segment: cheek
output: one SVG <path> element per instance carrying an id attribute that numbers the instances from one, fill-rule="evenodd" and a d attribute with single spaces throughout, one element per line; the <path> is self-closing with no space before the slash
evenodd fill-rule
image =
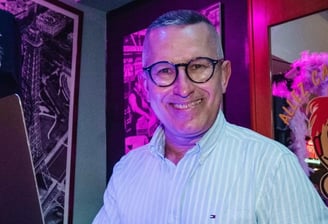
<path id="1" fill-rule="evenodd" d="M 219 105 L 220 103 L 221 105 L 222 97 L 222 92 L 221 87 L 219 88 L 217 88 L 213 91 L 212 92 L 210 96 L 210 101 L 212 102 L 210 102 L 212 106 L 210 107 L 215 107 Z"/>
<path id="2" fill-rule="evenodd" d="M 156 95 L 151 95 L 149 99 L 149 102 L 150 106 L 158 119 L 161 120 L 162 120 L 164 112 L 165 111 L 164 106 L 161 102 L 161 101 L 158 97 L 158 95 L 154 96 Z"/>
<path id="3" fill-rule="evenodd" d="M 208 99 L 207 105 L 208 110 L 213 111 L 213 112 L 219 108 L 221 107 L 223 95 L 222 94 L 222 87 L 221 85 L 217 83 L 216 86 L 210 86 L 212 87 L 207 89 Z"/>
<path id="4" fill-rule="evenodd" d="M 149 87 L 148 96 L 149 102 L 152 109 L 155 113 L 157 116 L 161 117 L 161 115 L 165 114 L 167 110 L 165 100 L 167 95 L 168 96 L 170 95 L 169 90 L 164 89 L 166 88 L 155 87 L 151 87 L 150 89 Z"/>
<path id="5" fill-rule="evenodd" d="M 162 96 L 161 92 L 155 90 L 158 88 L 154 87 L 150 87 L 147 92 L 147 99 L 148 101 L 151 105 L 151 107 L 158 107 L 158 104 L 160 104 Z"/>
<path id="6" fill-rule="evenodd" d="M 214 81 L 213 79 L 214 82 L 206 88 L 205 89 L 209 95 L 210 98 L 214 101 L 216 101 L 221 98 L 221 97 L 223 93 L 223 88 L 222 84 L 220 80 L 216 80 Z"/>

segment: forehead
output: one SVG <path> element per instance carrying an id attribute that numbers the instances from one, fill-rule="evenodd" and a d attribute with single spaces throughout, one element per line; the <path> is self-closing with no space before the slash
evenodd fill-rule
<path id="1" fill-rule="evenodd" d="M 147 64 L 155 62 L 161 60 L 167 60 L 175 62 L 181 62 L 196 57 L 205 56 L 212 57 L 216 57 L 216 42 L 214 36 L 210 31 L 207 24 L 203 23 L 199 23 L 191 25 L 173 25 L 157 28 L 151 31 L 145 43 L 144 50 L 144 63 Z"/>

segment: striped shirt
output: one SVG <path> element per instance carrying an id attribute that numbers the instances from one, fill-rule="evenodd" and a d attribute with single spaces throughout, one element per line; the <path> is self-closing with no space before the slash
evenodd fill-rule
<path id="1" fill-rule="evenodd" d="M 292 224 L 328 224 L 328 211 L 322 200 L 301 167 L 295 155 L 279 143 L 256 133 L 248 129 L 230 124 L 226 121 L 221 111 L 212 127 L 192 149 L 187 152 L 177 165 L 164 157 L 164 132 L 161 126 L 157 129 L 150 143 L 125 155 L 116 165 L 104 195 L 104 204 L 94 220 L 93 224 L 166 224 L 170 223 L 179 224 L 208 224 L 212 223 L 225 224 L 249 224 L 253 223 Z"/>

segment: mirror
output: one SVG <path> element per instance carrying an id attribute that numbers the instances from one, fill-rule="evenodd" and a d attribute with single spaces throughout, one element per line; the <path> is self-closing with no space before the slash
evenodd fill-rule
<path id="1" fill-rule="evenodd" d="M 271 48 L 271 56 L 279 58 L 286 62 L 291 63 L 300 57 L 300 53 L 305 50 L 309 50 L 313 52 L 328 51 L 328 10 L 316 13 L 297 19 L 286 22 L 281 24 L 275 25 L 270 28 Z M 272 74 L 276 74 L 276 70 L 272 70 Z M 272 69 L 275 69 L 273 66 Z"/>
<path id="2" fill-rule="evenodd" d="M 310 177 L 315 186 L 319 189 L 321 194 L 328 199 L 328 187 L 321 186 L 324 182 L 328 183 L 328 178 L 325 177 L 328 169 L 328 164 L 324 156 L 325 150 L 328 154 L 328 147 L 325 149 L 322 138 L 317 140 L 318 144 L 315 144 L 316 135 L 327 136 L 328 130 L 321 130 L 322 126 L 328 124 L 328 44 L 328 10 L 316 13 L 270 27 L 271 65 L 272 95 L 273 108 L 272 110 L 273 116 L 274 138 L 290 148 L 297 156 L 304 170 Z M 316 104 L 314 110 L 316 111 L 311 111 L 311 101 L 317 101 L 319 98 L 325 101 L 326 105 L 321 106 Z M 320 125 L 320 129 L 313 131 L 316 125 Z M 320 112 L 323 118 L 318 119 Z M 323 151 L 323 155 L 319 154 Z"/>

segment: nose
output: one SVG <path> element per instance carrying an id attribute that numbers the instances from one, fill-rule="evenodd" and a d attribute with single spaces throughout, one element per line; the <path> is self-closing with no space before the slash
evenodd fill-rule
<path id="1" fill-rule="evenodd" d="M 186 73 L 186 67 L 184 66 L 179 66 L 177 72 L 178 72 L 176 81 L 174 82 L 174 86 L 173 90 L 174 94 L 178 95 L 184 98 L 186 98 L 192 94 L 194 90 L 194 86 L 193 82 L 189 79 Z"/>

